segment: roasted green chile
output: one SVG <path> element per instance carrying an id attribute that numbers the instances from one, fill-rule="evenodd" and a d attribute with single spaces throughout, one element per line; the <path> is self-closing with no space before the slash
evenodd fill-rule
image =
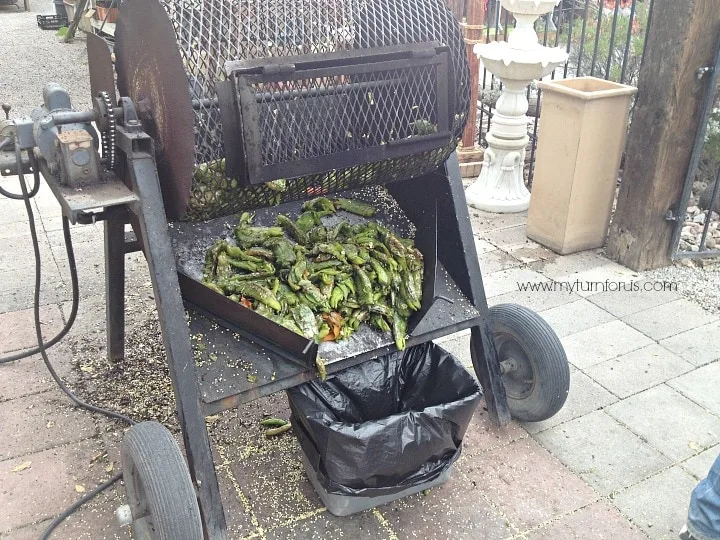
<path id="1" fill-rule="evenodd" d="M 301 215 L 294 221 L 286 215 L 279 214 L 273 227 L 253 226 L 253 214 L 243 213 L 234 232 L 236 246 L 225 240 L 219 240 L 206 251 L 203 281 L 209 288 L 299 334 L 319 342 L 346 339 L 364 323 L 381 332 L 392 332 L 397 347 L 402 350 L 406 346 L 408 317 L 420 308 L 422 295 L 423 258 L 411 240 L 400 238 L 377 222 L 369 221 L 354 224 L 342 219 L 329 226 L 323 225 L 322 218 L 342 210 L 367 218 L 375 214 L 375 208 L 361 201 L 320 197 L 303 203 Z"/>

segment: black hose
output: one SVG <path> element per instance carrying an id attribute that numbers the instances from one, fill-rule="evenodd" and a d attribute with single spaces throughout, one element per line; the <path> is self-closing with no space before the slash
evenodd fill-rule
<path id="1" fill-rule="evenodd" d="M 132 419 L 122 414 L 89 404 L 76 396 L 65 384 L 57 374 L 47 355 L 45 344 L 42 337 L 40 315 L 40 284 L 41 280 L 40 257 L 39 247 L 36 230 L 32 218 L 32 210 L 30 206 L 29 199 L 26 202 L 26 209 L 31 220 L 30 227 L 35 255 L 36 266 L 35 283 L 34 306 L 34 314 L 38 344 L 39 350 L 45 364 L 52 377 L 59 386 L 77 406 L 84 408 L 92 412 L 103 414 L 109 417 L 117 419 L 132 425 L 135 423 Z M 63 230 L 66 237 L 70 238 L 69 220 L 63 215 Z M 68 243 L 68 250 L 73 251 L 72 245 Z"/>
<path id="2" fill-rule="evenodd" d="M 117 473 L 116 475 L 90 492 L 74 503 L 53 520 L 43 532 L 39 540 L 47 540 L 55 529 L 68 517 L 84 504 L 92 499 L 100 493 L 111 486 L 116 482 L 122 478 L 122 473 Z"/>
<path id="3" fill-rule="evenodd" d="M 58 334 L 44 344 L 45 349 L 49 349 L 61 340 L 69 331 L 73 325 L 77 315 L 79 304 L 79 288 L 76 264 L 69 228 L 63 226 L 64 240 L 70 272 L 72 295 L 71 310 L 66 323 Z M 39 353 L 41 348 L 36 347 L 31 349 L 0 357 L 0 364 L 7 363 L 29 357 Z M 34 157 L 31 153 L 31 162 L 33 166 L 33 172 L 35 176 L 35 184 L 38 186 L 40 181 L 38 168 L 35 166 Z M 25 182 L 21 175 L 21 182 Z"/>
<path id="4" fill-rule="evenodd" d="M 33 314 L 38 348 L 45 364 L 52 377 L 65 394 L 78 406 L 87 410 L 105 415 L 125 422 L 131 425 L 136 423 L 130 418 L 122 414 L 92 405 L 78 398 L 65 384 L 57 374 L 48 357 L 42 335 L 40 315 L 41 258 L 39 244 L 30 197 L 24 179 L 20 176 L 20 185 L 28 219 L 33 246 L 35 265 L 35 282 Z M 42 540 L 49 538 L 55 528 L 83 504 L 112 485 L 121 478 L 122 473 L 118 473 L 112 478 L 99 486 L 68 508 L 50 523 L 41 536 Z M 72 266 L 74 266 L 74 253 L 70 231 L 69 219 L 63 215 L 63 228 L 66 246 Z"/>
<path id="5" fill-rule="evenodd" d="M 29 155 L 34 174 L 34 183 L 33 187 L 27 196 L 30 198 L 34 197 L 37 193 L 40 185 L 39 176 L 32 152 L 28 151 L 28 156 Z M 20 146 L 16 142 L 15 147 L 16 161 L 18 169 L 18 175 L 22 183 L 24 183 L 24 176 L 22 170 L 22 159 Z M 23 194 L 14 194 L 0 187 L 0 194 L 8 198 L 16 200 L 23 200 Z M 26 188 L 23 192 L 24 193 L 28 192 Z"/>

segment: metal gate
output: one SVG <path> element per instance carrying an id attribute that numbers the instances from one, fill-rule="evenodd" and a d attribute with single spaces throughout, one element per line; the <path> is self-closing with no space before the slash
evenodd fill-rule
<path id="1" fill-rule="evenodd" d="M 666 219 L 675 223 L 670 249 L 671 259 L 715 257 L 720 255 L 720 53 L 720 38 L 717 44 L 713 65 L 701 67 L 697 73 L 698 78 L 705 80 L 705 93 L 689 167 L 680 201 L 674 208 L 669 210 Z"/>
<path id="2" fill-rule="evenodd" d="M 644 51 L 645 40 L 652 16 L 654 0 L 563 0 L 550 15 L 538 21 L 536 26 L 543 45 L 565 48 L 569 55 L 569 61 L 550 75 L 551 79 L 583 76 L 588 75 L 636 86 Z M 502 87 L 500 81 L 486 69 L 481 74 L 478 106 L 479 140 L 481 146 L 486 147 L 485 135 L 489 130 L 494 109 Z M 528 89 L 527 96 L 530 103 L 528 131 L 530 139 L 525 166 L 526 184 L 531 187 L 535 163 L 539 118 L 541 110 L 541 92 L 532 85 Z M 487 4 L 484 37 L 486 42 L 507 40 L 508 29 L 512 30 L 513 19 L 507 11 L 501 8 L 499 0 L 485 0 Z"/>

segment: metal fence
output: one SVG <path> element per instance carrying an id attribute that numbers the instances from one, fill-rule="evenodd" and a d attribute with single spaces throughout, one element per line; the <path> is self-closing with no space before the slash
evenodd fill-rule
<path id="1" fill-rule="evenodd" d="M 563 0 L 550 15 L 536 21 L 536 29 L 543 45 L 564 48 L 569 54 L 568 62 L 550 75 L 549 79 L 576 77 L 588 75 L 636 86 L 644 51 L 645 40 L 652 16 L 653 0 Z M 489 129 L 496 103 L 502 88 L 500 81 L 484 68 L 480 77 L 478 108 L 478 131 L 480 146 L 487 147 L 485 136 Z M 499 0 L 477 0 L 486 2 L 484 36 L 486 42 L 506 40 L 514 24 L 512 15 L 502 8 Z M 527 186 L 531 187 L 535 161 L 541 103 L 540 91 L 533 84 L 528 88 L 527 96 L 530 103 L 528 132 L 530 141 L 526 155 L 525 174 Z M 457 15 L 467 13 L 467 3 L 474 0 L 450 0 L 449 4 Z"/>
<path id="2" fill-rule="evenodd" d="M 674 223 L 674 232 L 670 248 L 670 254 L 673 259 L 707 258 L 720 256 L 720 36 L 718 39 L 713 65 L 701 67 L 696 74 L 704 83 L 704 97 L 689 166 L 686 176 L 683 191 L 678 205 L 667 213 L 666 219 Z"/>

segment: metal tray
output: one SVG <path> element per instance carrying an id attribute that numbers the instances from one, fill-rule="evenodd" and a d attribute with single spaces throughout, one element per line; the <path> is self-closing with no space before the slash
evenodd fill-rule
<path id="1" fill-rule="evenodd" d="M 187 302 L 216 317 L 227 326 L 304 366 L 313 367 L 318 351 L 325 361 L 335 361 L 383 348 L 393 342 L 391 334 L 375 331 L 365 324 L 346 341 L 317 344 L 234 302 L 206 287 L 201 283 L 205 252 L 219 237 L 230 239 L 238 216 L 230 216 L 200 223 L 172 223 L 170 227 L 180 278 L 180 285 L 183 296 Z M 443 305 L 452 304 L 454 295 L 448 291 L 438 294 L 437 263 L 437 221 L 433 209 L 423 214 L 422 234 L 416 235 L 417 226 L 409 221 L 398 204 L 382 186 L 370 186 L 363 189 L 340 193 L 340 196 L 366 201 L 376 207 L 377 212 L 373 219 L 404 237 L 415 237 L 417 246 L 425 257 L 425 271 L 423 287 L 423 305 L 420 312 L 413 314 L 409 322 L 409 333 L 411 337 L 425 325 L 424 318 L 429 317 L 435 321 L 433 325 L 442 324 Z M 283 213 L 294 219 L 301 213 L 301 201 L 260 209 L 255 212 L 255 223 L 264 226 L 273 225 L 278 214 Z M 322 219 L 325 224 L 331 226 L 342 218 L 354 224 L 366 219 L 341 211 L 334 215 Z M 474 310 L 467 301 L 467 309 Z"/>
<path id="2" fill-rule="evenodd" d="M 215 293 L 200 283 L 205 250 L 219 237 L 230 235 L 237 220 L 236 215 L 201 223 L 171 223 L 170 229 L 180 276 L 181 289 L 189 311 L 191 331 L 196 338 L 194 342 L 198 376 L 204 410 L 210 414 L 307 381 L 316 376 L 315 355 L 319 354 L 325 362 L 328 374 L 396 350 L 391 334 L 377 331 L 364 324 L 348 339 L 340 342 L 325 342 L 318 345 Z M 432 205 L 415 220 L 427 222 L 421 228 L 410 222 L 398 204 L 383 187 L 375 186 L 339 194 L 372 203 L 378 210 L 377 220 L 404 237 L 415 236 L 416 244 L 426 257 L 423 308 L 410 319 L 408 347 L 472 327 L 478 323 L 479 313 L 459 289 L 435 256 L 436 221 Z M 271 225 L 279 212 L 295 217 L 301 208 L 298 202 L 256 211 L 255 222 L 264 225 Z M 339 217 L 358 222 L 359 217 L 343 213 Z"/>

